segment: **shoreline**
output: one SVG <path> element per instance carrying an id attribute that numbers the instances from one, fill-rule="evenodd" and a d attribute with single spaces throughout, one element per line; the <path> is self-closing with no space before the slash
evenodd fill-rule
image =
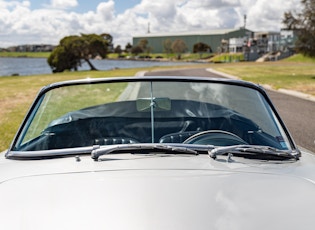
<path id="1" fill-rule="evenodd" d="M 50 67 L 47 63 L 46 58 L 39 58 L 31 57 L 33 58 L 25 57 L 0 57 L 0 66 L 3 66 L 0 70 L 0 77 L 24 76 L 53 74 Z M 159 60 L 151 59 L 125 59 L 117 59 L 107 58 L 105 59 L 93 59 L 91 60 L 96 68 L 100 71 L 105 71 L 121 69 L 138 68 L 145 68 L 161 66 L 176 66 L 189 65 L 200 64 L 196 62 L 182 61 Z M 78 72 L 83 71 L 90 71 L 89 67 L 84 61 L 79 69 L 78 67 Z"/>

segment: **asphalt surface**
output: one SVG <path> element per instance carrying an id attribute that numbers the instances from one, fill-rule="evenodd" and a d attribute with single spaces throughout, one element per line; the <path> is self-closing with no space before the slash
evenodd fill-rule
<path id="1" fill-rule="evenodd" d="M 315 153 L 315 102 L 313 101 L 300 98 L 293 95 L 289 95 L 285 94 L 275 91 L 271 90 L 267 90 L 267 92 L 278 112 L 289 130 L 296 144 L 302 147 Z M 202 68 L 198 68 L 194 69 L 182 69 L 161 71 L 147 72 L 144 74 L 147 76 L 189 76 L 212 77 L 222 77 L 222 76 L 212 73 Z"/>

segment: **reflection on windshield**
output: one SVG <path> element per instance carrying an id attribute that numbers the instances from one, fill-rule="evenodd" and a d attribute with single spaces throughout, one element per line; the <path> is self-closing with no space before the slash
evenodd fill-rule
<path id="1" fill-rule="evenodd" d="M 31 151 L 70 148 L 98 145 L 144 143 L 182 143 L 187 139 L 199 133 L 211 130 L 223 131 L 218 135 L 211 134 L 211 138 L 207 137 L 202 143 L 211 145 L 214 140 L 221 145 L 229 145 L 239 139 L 240 144 L 259 145 L 264 145 L 287 150 L 291 149 L 288 139 L 279 122 L 266 101 L 259 91 L 243 86 L 220 83 L 206 82 L 150 81 L 118 82 L 91 84 L 70 85 L 53 89 L 44 94 L 37 107 L 30 116 L 14 148 L 17 151 Z M 223 132 L 230 133 L 224 137 Z M 231 140 L 233 135 L 235 140 Z"/>

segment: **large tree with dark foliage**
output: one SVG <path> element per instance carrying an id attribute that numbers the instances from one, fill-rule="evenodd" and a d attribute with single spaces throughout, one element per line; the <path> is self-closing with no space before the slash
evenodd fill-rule
<path id="1" fill-rule="evenodd" d="M 125 47 L 125 52 L 126 52 L 130 53 L 132 49 L 132 45 L 128 42 Z"/>
<path id="2" fill-rule="evenodd" d="M 143 49 L 138 45 L 134 46 L 131 48 L 131 53 L 136 56 L 143 52 Z"/>
<path id="3" fill-rule="evenodd" d="M 286 26 L 286 29 L 293 30 L 297 31 L 298 38 L 296 44 L 297 51 L 307 56 L 315 57 L 315 0 L 301 0 L 303 7 L 302 12 L 294 12 L 290 11 L 284 13 L 284 17 L 283 22 Z"/>
<path id="4" fill-rule="evenodd" d="M 164 40 L 163 43 L 164 52 L 168 55 L 172 52 L 172 43 L 171 39 L 167 38 L 169 39 Z"/>
<path id="5" fill-rule="evenodd" d="M 181 58 L 182 53 L 186 52 L 188 49 L 186 43 L 184 41 L 180 39 L 176 39 L 172 44 L 171 48 L 173 52 L 177 54 L 177 59 L 180 60 Z"/>
<path id="6" fill-rule="evenodd" d="M 58 72 L 62 72 L 66 70 L 77 70 L 80 65 L 81 67 L 82 61 L 87 62 L 91 70 L 97 70 L 93 64 L 91 63 L 90 59 L 97 57 L 106 58 L 108 51 L 108 47 L 111 47 L 112 39 L 111 35 L 107 34 L 95 35 L 97 34 L 81 34 L 81 36 L 73 35 L 75 36 L 68 36 L 61 39 L 59 44 L 53 51 L 49 57 L 47 61 L 51 68 L 54 73 Z"/>
<path id="7" fill-rule="evenodd" d="M 201 59 L 202 55 L 202 53 L 208 52 L 207 53 L 213 52 L 212 51 L 212 50 L 210 46 L 204 43 L 201 42 L 197 42 L 199 43 L 194 44 L 193 49 L 193 53 L 199 53 Z"/>

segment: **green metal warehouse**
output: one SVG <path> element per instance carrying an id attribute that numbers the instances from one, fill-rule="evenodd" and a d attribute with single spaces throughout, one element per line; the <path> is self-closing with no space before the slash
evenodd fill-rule
<path id="1" fill-rule="evenodd" d="M 146 33 L 148 34 L 133 37 L 133 46 L 136 46 L 141 40 L 146 39 L 148 42 L 148 46 L 151 47 L 151 53 L 163 53 L 164 51 L 163 44 L 166 39 L 170 39 L 173 43 L 176 39 L 181 39 L 187 44 L 188 52 L 192 52 L 194 44 L 201 42 L 206 44 L 210 46 L 213 52 L 217 52 L 221 44 L 222 40 L 227 40 L 227 41 L 231 38 L 248 38 L 252 37 L 253 32 L 243 28 L 238 29 L 228 29 L 214 30 L 194 32 L 168 33 Z"/>

